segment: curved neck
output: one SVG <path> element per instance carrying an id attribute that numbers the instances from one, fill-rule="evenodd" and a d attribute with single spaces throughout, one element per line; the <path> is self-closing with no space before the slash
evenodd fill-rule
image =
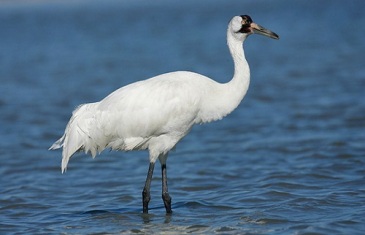
<path id="1" fill-rule="evenodd" d="M 247 92 L 249 86 L 250 80 L 250 71 L 249 66 L 245 57 L 243 46 L 243 41 L 246 39 L 239 40 L 234 37 L 232 33 L 228 32 L 227 35 L 227 43 L 234 62 L 234 74 L 232 80 L 222 85 L 226 86 L 222 90 L 222 98 L 227 108 L 223 108 L 224 113 L 222 112 L 223 116 L 227 115 L 233 111 L 240 103 Z"/>
<path id="2" fill-rule="evenodd" d="M 243 42 L 246 38 L 238 39 L 230 32 L 230 29 L 228 29 L 227 36 L 227 43 L 234 62 L 234 75 L 232 79 L 228 82 L 223 84 L 217 83 L 212 88 L 207 95 L 207 102 L 204 102 L 202 115 L 200 117 L 201 122 L 208 122 L 220 119 L 232 112 L 240 103 L 245 95 L 248 89 L 250 80 L 250 73 L 249 66 L 246 60 L 244 53 L 243 46 Z"/>
<path id="3" fill-rule="evenodd" d="M 233 88 L 238 88 L 242 91 L 238 92 L 242 94 L 242 98 L 246 93 L 249 85 L 250 77 L 250 71 L 249 66 L 245 57 L 244 51 L 243 48 L 243 43 L 242 41 L 235 38 L 232 34 L 228 32 L 227 35 L 227 42 L 234 64 L 234 74 L 232 80 L 226 84 L 230 84 Z"/>

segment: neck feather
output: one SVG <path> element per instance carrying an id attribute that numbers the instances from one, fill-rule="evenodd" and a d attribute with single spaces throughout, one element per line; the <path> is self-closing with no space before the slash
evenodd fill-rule
<path id="1" fill-rule="evenodd" d="M 201 116 L 201 122 L 208 122 L 217 120 L 221 119 L 225 116 L 232 112 L 239 105 L 246 93 L 248 89 L 250 80 L 250 71 L 249 66 L 245 57 L 243 49 L 243 43 L 244 39 L 237 39 L 228 29 L 227 36 L 227 43 L 234 62 L 234 75 L 232 79 L 228 82 L 223 84 L 217 83 L 214 87 L 209 93 L 209 102 L 205 102 L 204 107 L 204 115 Z"/>

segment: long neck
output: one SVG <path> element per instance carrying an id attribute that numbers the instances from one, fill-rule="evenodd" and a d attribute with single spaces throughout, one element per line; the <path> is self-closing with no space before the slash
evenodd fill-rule
<path id="1" fill-rule="evenodd" d="M 243 49 L 243 45 L 242 40 L 236 39 L 228 30 L 227 35 L 227 43 L 234 62 L 234 75 L 232 79 L 228 82 L 223 84 L 215 83 L 214 87 L 208 94 L 209 98 L 209 102 L 205 103 L 204 114 L 201 120 L 203 122 L 208 122 L 220 119 L 232 112 L 240 103 L 245 95 L 248 89 L 250 80 L 250 73 L 249 66 L 246 60 Z"/>
<path id="2" fill-rule="evenodd" d="M 249 66 L 245 57 L 243 46 L 243 42 L 234 38 L 232 34 L 227 33 L 227 43 L 234 62 L 234 74 L 232 80 L 225 84 L 226 87 L 221 91 L 225 94 L 225 98 L 230 101 L 230 102 L 233 107 L 232 111 L 237 107 L 245 95 L 248 89 L 250 81 L 250 71 Z"/>

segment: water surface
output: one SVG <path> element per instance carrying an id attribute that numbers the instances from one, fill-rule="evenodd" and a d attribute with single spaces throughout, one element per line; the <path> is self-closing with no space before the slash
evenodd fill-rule
<path id="1" fill-rule="evenodd" d="M 364 35 L 361 29 L 365 23 L 363 1 L 294 1 L 185 1 L 181 3 L 166 1 L 146 4 L 141 1 L 73 2 L 8 2 L 0 4 L 0 155 L 2 160 L 0 170 L 0 230 L 2 234 L 68 233 L 73 234 L 279 234 L 362 234 L 365 229 L 365 98 Z M 204 74 L 220 82 L 225 82 L 231 79 L 233 66 L 225 41 L 226 26 L 231 17 L 240 14 L 249 14 L 258 23 L 278 33 L 281 38 L 277 41 L 254 35 L 249 37 L 245 44 L 245 52 L 251 67 L 251 85 L 248 93 L 237 110 L 220 122 L 195 127 L 170 155 L 168 162 L 169 189 L 173 200 L 173 215 L 166 216 L 161 197 L 160 172 L 157 166 L 152 184 L 152 197 L 150 215 L 141 214 L 141 193 L 148 167 L 147 152 L 104 152 L 94 160 L 80 153 L 72 159 L 66 175 L 60 173 L 61 151 L 46 151 L 52 143 L 61 136 L 73 109 L 81 103 L 98 101 L 118 87 L 162 73 L 177 70 L 189 70 Z"/>

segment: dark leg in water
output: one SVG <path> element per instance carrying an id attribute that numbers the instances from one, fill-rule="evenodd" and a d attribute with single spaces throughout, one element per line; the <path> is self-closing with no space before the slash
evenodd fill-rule
<path id="1" fill-rule="evenodd" d="M 167 179 L 166 168 L 166 164 L 162 164 L 161 166 L 162 172 L 162 197 L 166 211 L 168 214 L 172 213 L 171 206 L 171 198 L 168 192 Z"/>
<path id="2" fill-rule="evenodd" d="M 148 204 L 150 200 L 150 189 L 153 173 L 155 163 L 150 162 L 149 168 L 146 180 L 145 185 L 142 192 L 143 204 L 143 213 L 148 213 Z"/>

